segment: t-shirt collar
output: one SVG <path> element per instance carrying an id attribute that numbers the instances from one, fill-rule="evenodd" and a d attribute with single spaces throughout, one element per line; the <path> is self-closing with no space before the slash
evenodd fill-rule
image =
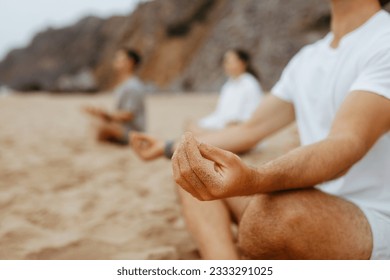
<path id="1" fill-rule="evenodd" d="M 332 47 L 333 50 L 337 50 L 353 42 L 366 32 L 372 30 L 372 28 L 379 24 L 380 24 L 381 19 L 385 17 L 387 14 L 387 12 L 383 10 L 380 10 L 359 27 L 348 33 L 341 38 L 340 42 L 338 47 L 334 49 Z M 334 36 L 332 32 L 329 32 L 325 38 L 326 43 L 328 44 L 329 48 Z"/>

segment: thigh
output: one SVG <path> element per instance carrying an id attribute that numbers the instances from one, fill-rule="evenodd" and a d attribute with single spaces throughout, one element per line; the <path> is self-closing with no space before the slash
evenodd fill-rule
<path id="1" fill-rule="evenodd" d="M 100 125 L 100 132 L 106 135 L 108 136 L 106 137 L 122 137 L 124 133 L 124 130 L 123 126 L 117 123 L 105 123 Z"/>
<path id="2" fill-rule="evenodd" d="M 390 260 L 390 217 L 384 214 L 377 211 L 363 206 L 362 210 L 367 218 L 370 224 L 372 230 L 373 236 L 373 248 L 371 256 L 371 259 L 376 260 Z"/>
<path id="3" fill-rule="evenodd" d="M 370 226 L 363 212 L 354 204 L 338 197 L 332 196 L 313 189 L 280 192 L 267 195 L 259 195 L 251 199 L 244 213 L 239 228 L 239 244 L 244 254 L 250 258 L 300 259 L 370 259 L 373 241 Z"/>

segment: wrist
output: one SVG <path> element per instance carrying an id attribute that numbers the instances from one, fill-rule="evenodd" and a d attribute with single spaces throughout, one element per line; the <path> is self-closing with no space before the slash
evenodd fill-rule
<path id="1" fill-rule="evenodd" d="M 171 159 L 173 155 L 174 151 L 174 146 L 175 144 L 173 140 L 167 140 L 163 146 L 162 154 L 168 159 Z"/>
<path id="2" fill-rule="evenodd" d="M 247 195 L 252 195 L 256 194 L 267 193 L 271 191 L 270 188 L 269 176 L 267 176 L 267 172 L 265 172 L 265 169 L 261 167 L 259 168 L 253 167 L 249 167 L 249 172 L 246 190 Z"/>

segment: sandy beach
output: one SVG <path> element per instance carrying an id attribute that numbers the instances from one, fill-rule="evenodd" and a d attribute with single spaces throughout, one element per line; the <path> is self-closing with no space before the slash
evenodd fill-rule
<path id="1" fill-rule="evenodd" d="M 41 93 L 37 94 L 16 94 L 0 98 L 0 259 L 199 259 L 195 245 L 186 230 L 180 211 L 171 174 L 170 162 L 164 158 L 145 164 L 128 148 L 96 143 L 90 134 L 88 119 L 79 111 L 82 105 L 97 105 L 107 108 L 112 108 L 112 96 L 105 94 L 95 96 L 79 95 L 53 95 Z M 184 122 L 189 119 L 196 119 L 213 111 L 217 99 L 216 95 L 185 94 L 181 95 L 152 95 L 147 98 L 148 131 L 165 139 L 180 136 Z M 295 127 L 291 127 L 269 139 L 252 153 L 243 157 L 246 162 L 253 165 L 274 158 L 297 145 Z"/>

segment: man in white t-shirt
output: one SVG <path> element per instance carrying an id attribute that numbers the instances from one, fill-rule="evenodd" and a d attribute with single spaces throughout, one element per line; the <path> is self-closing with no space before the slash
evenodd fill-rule
<path id="1" fill-rule="evenodd" d="M 184 214 L 190 230 L 199 246 L 202 257 L 219 259 L 228 258 L 287 259 L 390 259 L 390 15 L 382 9 L 378 0 L 331 0 L 332 18 L 331 32 L 323 39 L 302 49 L 290 62 L 284 71 L 281 78 L 248 122 L 196 140 L 190 134 L 186 134 L 176 148 L 172 161 L 175 180 L 185 191 L 180 192 Z M 254 168 L 248 167 L 233 152 L 247 151 L 267 136 L 293 122 L 297 122 L 302 146 L 277 159 Z M 134 149 L 141 157 L 150 156 L 151 151 L 158 155 L 161 142 L 155 139 L 146 139 L 136 135 L 133 140 L 149 142 L 145 149 Z M 231 215 L 238 221 L 238 249 L 235 245 L 234 236 L 230 229 Z"/>

